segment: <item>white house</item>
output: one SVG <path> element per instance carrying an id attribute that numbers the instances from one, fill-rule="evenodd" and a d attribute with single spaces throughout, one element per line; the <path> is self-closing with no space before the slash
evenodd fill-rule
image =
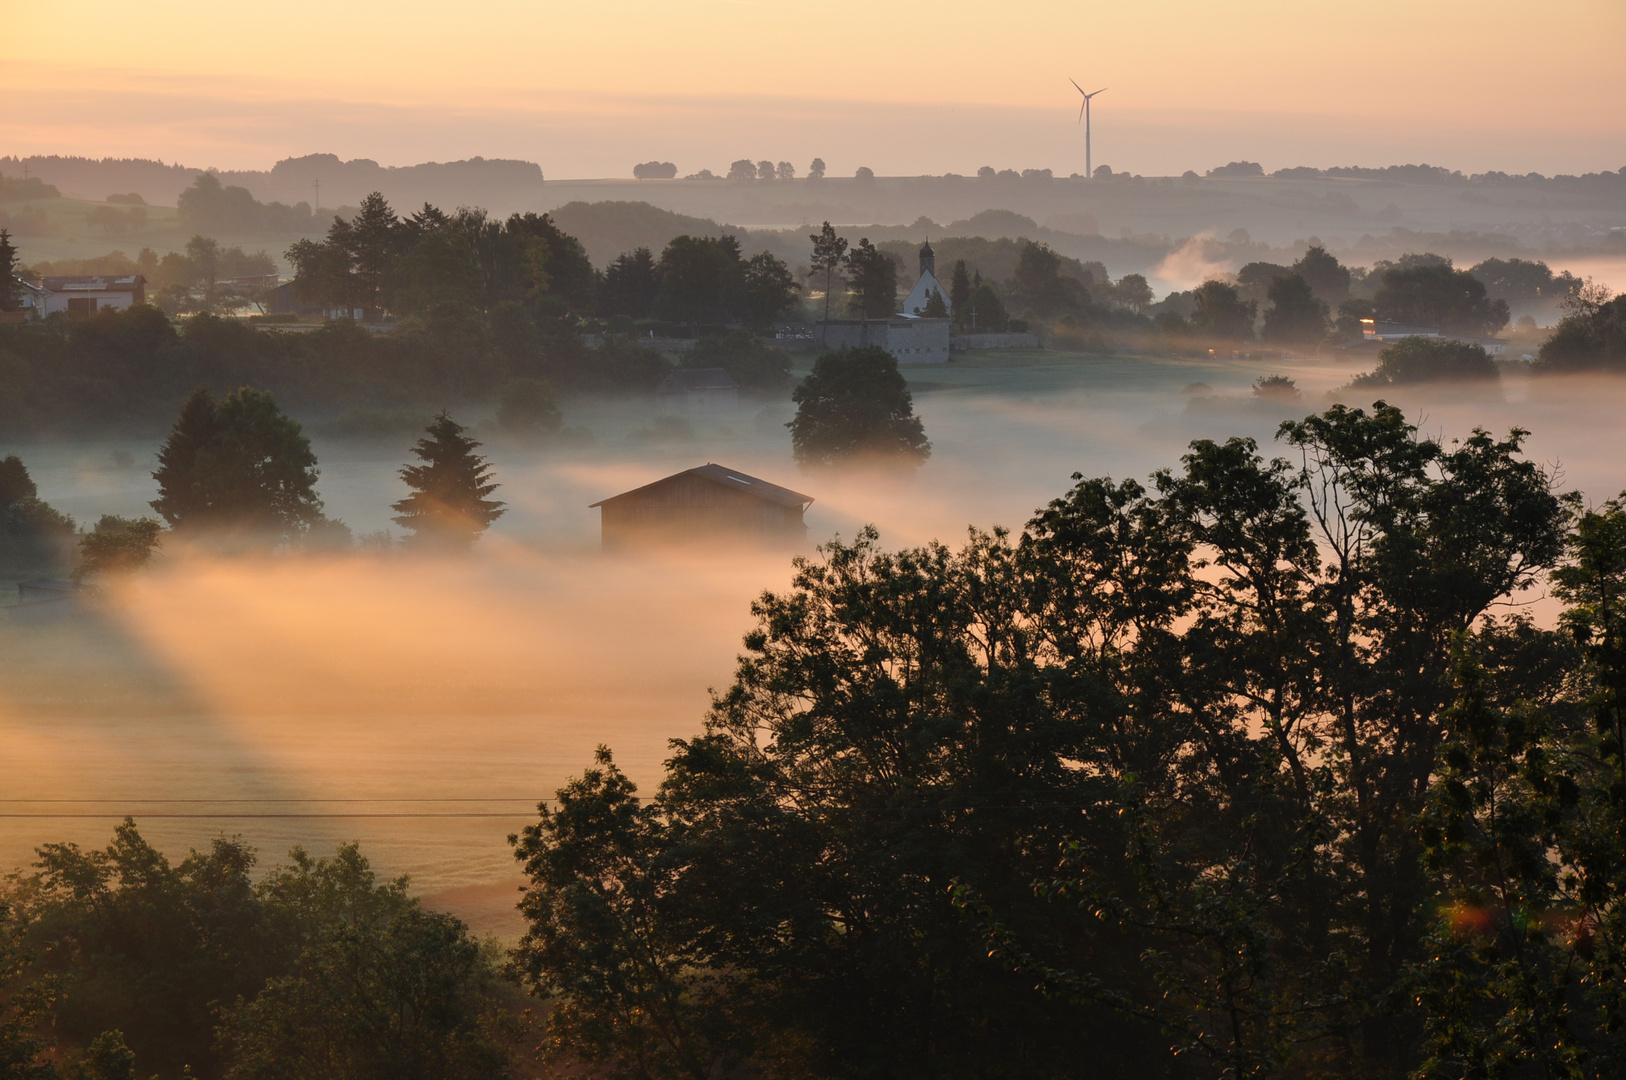
<path id="1" fill-rule="evenodd" d="M 89 316 L 101 310 L 116 310 L 145 303 L 145 280 L 141 274 L 124 276 L 64 276 L 43 278 L 41 284 L 45 293 L 45 315 L 63 312 L 78 316 Z"/>
<path id="2" fill-rule="evenodd" d="M 934 292 L 941 297 L 946 311 L 952 315 L 952 305 L 948 290 L 941 285 L 935 275 L 935 254 L 928 241 L 919 251 L 920 276 L 916 284 L 903 302 L 902 313 L 911 316 L 922 316 L 930 297 Z"/>

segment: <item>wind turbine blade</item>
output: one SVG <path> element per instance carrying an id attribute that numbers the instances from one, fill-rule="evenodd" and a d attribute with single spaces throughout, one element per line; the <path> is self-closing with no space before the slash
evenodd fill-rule
<path id="1" fill-rule="evenodd" d="M 1081 103 L 1081 108 L 1078 120 L 1079 124 L 1083 122 L 1085 111 L 1087 107 L 1088 101 L 1086 98 L 1085 102 Z"/>
<path id="2" fill-rule="evenodd" d="M 1077 84 L 1076 81 L 1069 78 L 1069 80 L 1081 94 L 1085 92 L 1082 91 L 1082 87 Z"/>
<path id="3" fill-rule="evenodd" d="M 1108 88 L 1102 88 L 1093 93 L 1086 96 L 1092 97 L 1104 91 Z"/>

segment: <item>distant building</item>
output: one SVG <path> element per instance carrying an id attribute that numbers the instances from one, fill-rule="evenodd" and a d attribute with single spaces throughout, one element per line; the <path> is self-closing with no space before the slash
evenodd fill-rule
<path id="1" fill-rule="evenodd" d="M 670 373 L 657 388 L 657 411 L 664 415 L 694 416 L 736 412 L 738 405 L 738 385 L 725 368 L 680 368 Z"/>
<path id="2" fill-rule="evenodd" d="M 932 293 L 941 296 L 946 311 L 952 314 L 952 306 L 947 292 L 935 278 L 935 255 L 928 241 L 919 251 L 920 275 L 914 287 L 903 302 L 902 312 L 885 319 L 833 320 L 818 324 L 815 337 L 823 348 L 835 348 L 877 346 L 890 353 L 900 364 L 930 364 L 947 362 L 950 358 L 951 319 L 947 317 L 925 317 L 923 313 Z"/>
<path id="3" fill-rule="evenodd" d="M 926 318 L 895 314 L 890 319 L 834 320 L 818 325 L 818 336 L 822 347 L 834 349 L 853 347 L 878 346 L 892 355 L 900 365 L 945 363 L 950 359 L 950 320 L 946 318 Z"/>
<path id="4" fill-rule="evenodd" d="M 656 546 L 677 547 L 731 540 L 777 547 L 798 546 L 806 540 L 805 509 L 814 501 L 811 497 L 710 462 L 590 505 L 601 510 L 602 547 L 607 551 Z"/>
<path id="5" fill-rule="evenodd" d="M 145 280 L 141 274 L 122 276 L 96 276 L 92 275 L 44 277 L 40 283 L 45 296 L 45 314 L 66 313 L 71 316 L 88 316 L 103 310 L 118 310 L 145 303 Z"/>
<path id="6" fill-rule="evenodd" d="M 1408 337 L 1449 340 L 1478 345 L 1493 357 L 1505 356 L 1507 349 L 1507 342 L 1503 340 L 1442 333 L 1439 329 L 1380 322 L 1370 318 L 1361 320 L 1363 343 L 1382 344 L 1399 341 Z"/>
<path id="7" fill-rule="evenodd" d="M 907 315 L 922 316 L 932 294 L 936 294 L 941 298 L 947 313 L 952 316 L 952 303 L 948 292 L 935 277 L 935 254 L 928 241 L 921 248 L 919 254 L 919 279 L 903 302 L 902 312 Z"/>

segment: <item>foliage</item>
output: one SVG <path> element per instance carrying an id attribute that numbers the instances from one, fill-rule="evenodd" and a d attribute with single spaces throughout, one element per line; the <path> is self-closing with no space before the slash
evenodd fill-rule
<path id="1" fill-rule="evenodd" d="M 53 1043 L 44 1033 L 58 993 L 58 981 L 35 973 L 35 961 L 19 940 L 19 928 L 10 905 L 0 899 L 0 1080 L 56 1080 L 58 1073 L 48 1055 Z"/>
<path id="2" fill-rule="evenodd" d="M 159 453 L 159 468 L 154 474 L 160 496 L 150 504 L 177 532 L 231 534 L 243 539 L 261 538 L 277 542 L 293 541 L 321 518 L 322 503 L 315 491 L 316 458 L 299 424 L 281 412 L 272 394 L 245 386 L 217 399 L 201 386 L 184 401 L 179 417 Z"/>
<path id="3" fill-rule="evenodd" d="M 78 546 L 79 561 L 73 572 L 74 579 L 80 581 L 95 580 L 125 575 L 144 568 L 161 545 L 162 523 L 152 518 L 129 519 L 113 515 L 103 515 L 91 531 L 80 538 Z"/>
<path id="4" fill-rule="evenodd" d="M 1265 459 L 1251 440 L 1201 441 L 1154 485 L 1083 478 L 1014 536 L 973 532 L 965 545 L 882 552 L 872 530 L 799 563 L 791 590 L 762 597 L 733 685 L 717 697 L 702 734 L 677 744 L 658 793 L 641 802 L 605 754 L 524 837 L 531 933 L 520 955 L 537 985 L 570 1003 L 552 1033 L 646 1076 L 711 1075 L 731 1069 L 804 1075 L 1075 1075 L 1085 1045 L 1094 1075 L 1180 1075 L 1402 1075 L 1425 1064 L 1442 1009 L 1415 988 L 1438 949 L 1431 912 L 1454 886 L 1428 852 L 1437 778 L 1460 766 L 1442 732 L 1463 730 L 1464 649 L 1494 661 L 1498 701 L 1563 706 L 1604 676 L 1571 680 L 1566 638 L 1493 614 L 1565 561 L 1568 512 L 1546 472 L 1522 456 L 1523 431 L 1438 444 L 1381 402 L 1370 412 L 1341 406 L 1280 428 L 1293 459 Z M 1621 980 L 1598 969 L 1595 1008 L 1555 994 L 1534 1014 L 1515 997 L 1473 1000 L 1514 1010 L 1499 1032 L 1550 1032 L 1552 1016 L 1600 1032 Z M 1600 917 L 1619 918 L 1609 787 L 1595 784 L 1587 869 Z M 1613 607 L 1624 556 L 1610 555 L 1608 589 L 1588 587 L 1590 610 Z M 1602 551 L 1625 551 L 1626 526 L 1592 527 Z M 1605 695 L 1593 738 L 1617 738 L 1618 716 Z M 1597 663 L 1621 650 L 1594 629 Z M 1614 964 L 1611 939 L 1594 935 L 1595 954 Z M 1529 835 L 1529 816 L 1509 821 L 1510 837 Z"/>
<path id="5" fill-rule="evenodd" d="M 1076 312 L 1086 309 L 1091 304 L 1090 288 L 1094 281 L 1087 270 L 1083 279 L 1061 275 L 1061 257 L 1046 245 L 1029 242 L 1023 245 L 1012 281 L 1011 301 L 1022 308 L 1030 309 L 1041 317 L 1049 317 L 1065 311 Z"/>
<path id="6" fill-rule="evenodd" d="M 1296 272 L 1274 278 L 1269 287 L 1268 296 L 1272 306 L 1264 315 L 1261 337 L 1265 342 L 1306 345 L 1318 344 L 1325 336 L 1331 324 L 1327 302 L 1317 297 L 1308 281 Z"/>
<path id="7" fill-rule="evenodd" d="M 920 420 L 913 414 L 912 399 L 894 357 L 877 346 L 823 353 L 816 359 L 812 373 L 793 391 L 792 400 L 798 405 L 796 417 L 789 423 L 795 457 L 802 465 L 829 465 L 853 459 L 923 463 L 931 451 Z"/>
<path id="8" fill-rule="evenodd" d="M 660 280 L 655 260 L 649 248 L 641 246 L 632 252 L 621 254 L 606 268 L 600 290 L 600 310 L 606 315 L 625 315 L 635 319 L 648 317 L 652 310 L 659 288 Z"/>
<path id="9" fill-rule="evenodd" d="M 951 278 L 949 302 L 956 329 L 964 330 L 969 328 L 972 297 L 972 284 L 965 260 L 961 259 L 955 262 Z"/>
<path id="10" fill-rule="evenodd" d="M 1351 272 L 1321 246 L 1312 244 L 1293 265 L 1292 271 L 1308 282 L 1315 297 L 1324 302 L 1331 308 L 1335 308 L 1348 298 L 1351 286 Z"/>
<path id="11" fill-rule="evenodd" d="M 413 492 L 392 506 L 398 513 L 392 520 L 412 533 L 407 542 L 430 548 L 448 550 L 468 549 L 505 510 L 502 502 L 486 498 L 500 486 L 491 480 L 491 467 L 484 457 L 473 452 L 482 444 L 464 434 L 466 429 L 442 410 L 426 428 L 429 437 L 419 439 L 411 452 L 425 464 L 404 466 L 399 474 Z"/>
<path id="12" fill-rule="evenodd" d="M 546 382 L 536 379 L 521 379 L 508 383 L 499 394 L 496 418 L 499 429 L 511 434 L 533 436 L 550 434 L 558 431 L 563 421 L 555 393 Z"/>
<path id="13" fill-rule="evenodd" d="M 14 454 L 0 460 L 0 565 L 16 569 L 44 569 L 63 561 L 70 549 L 76 526 L 73 520 L 38 498 L 36 486 L 23 462 Z"/>
<path id="14" fill-rule="evenodd" d="M 1606 288 L 1589 283 L 1567 296 L 1564 302 L 1564 315 L 1550 337 L 1541 346 L 1534 369 L 1539 372 L 1554 374 L 1626 370 L 1626 293 L 1612 298 Z"/>
<path id="15" fill-rule="evenodd" d="M 877 249 L 866 237 L 848 251 L 842 263 L 850 295 L 848 305 L 851 311 L 863 318 L 886 318 L 895 313 L 898 301 L 897 265 L 891 257 Z"/>
<path id="16" fill-rule="evenodd" d="M 1509 317 L 1506 301 L 1488 299 L 1485 285 L 1470 273 L 1453 269 L 1449 260 L 1434 256 L 1408 264 L 1383 269 L 1380 286 L 1374 298 L 1375 309 L 1379 320 L 1404 325 L 1433 328 L 1449 333 L 1483 336 L 1495 333 L 1507 324 Z"/>
<path id="17" fill-rule="evenodd" d="M 1201 336 L 1220 341 L 1252 341 L 1254 336 L 1254 324 L 1257 314 L 1256 302 L 1242 300 L 1236 288 L 1221 281 L 1208 280 L 1195 290 L 1196 306 L 1189 320 L 1192 329 Z"/>
<path id="18" fill-rule="evenodd" d="M 67 1046 L 81 1048 L 79 1071 L 89 1080 L 127 1080 L 131 1059 L 164 1077 L 283 1076 L 321 1072 L 343 1077 L 502 1075 L 495 1044 L 476 1019 L 491 999 L 491 964 L 455 919 L 422 910 L 400 880 L 380 884 L 355 845 L 342 846 L 332 858 L 315 859 L 296 847 L 286 863 L 255 881 L 256 855 L 238 839 L 222 839 L 171 864 L 127 818 L 103 850 L 83 850 L 73 844 L 45 844 L 32 873 L 10 884 L 19 944 L 37 953 L 42 972 L 61 988 L 53 1025 Z"/>
<path id="19" fill-rule="evenodd" d="M 1373 371 L 1357 377 L 1351 384 L 1358 387 L 1376 387 L 1433 382 L 1493 381 L 1500 378 L 1494 362 L 1479 344 L 1415 336 L 1404 338 L 1380 352 L 1378 367 Z"/>
<path id="20" fill-rule="evenodd" d="M 836 234 L 828 219 L 823 224 L 820 232 L 809 237 L 813 244 L 813 250 L 810 262 L 810 275 L 824 275 L 824 317 L 827 322 L 830 317 L 830 305 L 838 275 L 845 263 L 848 241 Z M 815 167 L 810 168 L 810 179 L 822 179 L 824 170 L 822 160 L 815 159 Z"/>
<path id="21" fill-rule="evenodd" d="M 17 274 L 20 267 L 18 254 L 8 230 L 0 227 L 0 311 L 13 311 L 18 307 L 20 289 L 17 279 Z"/>
<path id="22" fill-rule="evenodd" d="M 768 252 L 760 252 L 744 262 L 736 310 L 739 321 L 747 328 L 759 331 L 766 330 L 778 319 L 795 306 L 800 297 L 800 290 L 791 269 L 781 260 Z"/>
<path id="23" fill-rule="evenodd" d="M 787 352 L 759 340 L 743 329 L 720 335 L 703 336 L 695 347 L 683 356 L 682 366 L 690 368 L 720 367 L 726 370 L 740 388 L 747 391 L 780 391 L 790 379 L 791 357 Z"/>

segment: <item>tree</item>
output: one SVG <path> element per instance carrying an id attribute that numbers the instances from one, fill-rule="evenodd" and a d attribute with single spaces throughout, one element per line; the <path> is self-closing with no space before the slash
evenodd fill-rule
<path id="1" fill-rule="evenodd" d="M 732 163 L 726 177 L 729 180 L 740 182 L 754 181 L 757 177 L 757 166 L 748 159 L 739 159 Z"/>
<path id="2" fill-rule="evenodd" d="M 894 357 L 877 346 L 823 353 L 815 362 L 812 373 L 794 390 L 792 398 L 798 407 L 796 417 L 789 422 L 794 454 L 802 465 L 829 465 L 853 459 L 923 463 L 931 452 L 920 421 L 913 413 L 912 399 Z"/>
<path id="3" fill-rule="evenodd" d="M 1305 345 L 1318 344 L 1326 335 L 1331 324 L 1327 302 L 1318 298 L 1314 293 L 1309 282 L 1296 272 L 1274 278 L 1267 293 L 1273 307 L 1265 311 L 1261 336 L 1265 342 Z"/>
<path id="4" fill-rule="evenodd" d="M 1090 302 L 1088 283 L 1061 275 L 1061 257 L 1048 246 L 1026 241 L 1022 246 L 1012 280 L 1013 303 L 1024 308 L 1030 308 L 1041 317 L 1049 317 L 1063 310 L 1078 311 L 1088 307 Z"/>
<path id="5" fill-rule="evenodd" d="M 234 534 L 243 539 L 264 538 L 278 542 L 293 541 L 321 519 L 322 502 L 315 492 L 317 460 L 300 425 L 281 411 L 270 393 L 244 386 L 217 400 L 201 386 L 184 402 L 179 416 L 159 454 L 159 469 L 153 473 L 160 495 L 150 504 L 176 532 Z"/>
<path id="6" fill-rule="evenodd" d="M 19 265 L 17 250 L 12 243 L 11 234 L 5 228 L 0 228 L 0 311 L 13 311 L 18 307 L 19 286 L 17 280 Z"/>
<path id="7" fill-rule="evenodd" d="M 1494 362 L 1479 344 L 1442 339 L 1407 337 L 1384 349 L 1379 355 L 1379 364 L 1374 371 L 1357 377 L 1351 385 L 1362 387 L 1376 387 L 1436 382 L 1497 381 L 1499 373 Z"/>
<path id="8" fill-rule="evenodd" d="M 1315 297 L 1334 309 L 1348 298 L 1351 284 L 1351 271 L 1342 265 L 1320 245 L 1311 245 L 1292 267 L 1292 271 L 1308 282 Z"/>
<path id="9" fill-rule="evenodd" d="M 737 307 L 740 320 L 746 327 L 759 332 L 768 329 L 777 319 L 795 307 L 801 295 L 793 273 L 785 262 L 768 252 L 762 252 L 746 260 L 742 268 Z"/>
<path id="10" fill-rule="evenodd" d="M 950 290 L 950 305 L 956 327 L 963 330 L 969 328 L 972 297 L 972 286 L 965 260 L 961 259 L 956 261 L 951 277 Z"/>
<path id="11" fill-rule="evenodd" d="M 664 317 L 689 324 L 691 335 L 697 336 L 700 323 L 725 323 L 738 302 L 743 272 L 738 240 L 732 236 L 696 237 L 681 235 L 673 238 L 662 252 L 659 268 L 660 284 L 654 308 Z"/>
<path id="12" fill-rule="evenodd" d="M 850 294 L 849 307 L 863 318 L 885 318 L 895 313 L 897 305 L 897 265 L 889 255 L 881 251 L 865 237 L 846 254 L 843 265 Z"/>
<path id="13" fill-rule="evenodd" d="M 125 575 L 144 568 L 161 545 L 162 523 L 152 518 L 129 519 L 113 515 L 102 515 L 92 531 L 83 535 L 79 542 L 79 563 L 73 571 L 74 580 L 83 581 Z"/>
<path id="14" fill-rule="evenodd" d="M 399 253 L 400 225 L 399 219 L 381 193 L 374 191 L 364 198 L 357 214 L 341 229 L 337 220 L 334 225 L 342 247 L 349 255 L 362 307 L 377 307 L 380 303 L 380 291 L 392 259 Z M 330 229 L 330 240 L 335 234 Z"/>
<path id="15" fill-rule="evenodd" d="M 1192 329 L 1199 334 L 1219 341 L 1252 341 L 1254 336 L 1253 325 L 1258 311 L 1254 301 L 1242 301 L 1236 288 L 1216 280 L 1205 281 L 1196 291 L 1196 308 L 1190 318 Z"/>
<path id="16" fill-rule="evenodd" d="M 826 165 L 822 158 L 815 157 L 809 165 L 808 174 L 808 179 L 816 181 L 824 179 L 826 171 Z"/>
<path id="17" fill-rule="evenodd" d="M 1112 288 L 1111 294 L 1114 301 L 1138 315 L 1153 303 L 1155 296 L 1145 277 L 1137 273 L 1123 275 Z"/>
<path id="18" fill-rule="evenodd" d="M 722 334 L 702 337 L 693 349 L 683 356 L 681 366 L 689 368 L 724 368 L 743 391 L 780 391 L 788 381 L 792 359 L 785 350 L 768 345 L 743 329 Z"/>
<path id="19" fill-rule="evenodd" d="M 1542 373 L 1557 374 L 1626 369 L 1626 294 L 1611 298 L 1608 288 L 1588 282 L 1585 286 L 1569 294 L 1563 302 L 1563 316 L 1551 336 L 1541 345 L 1533 370 Z"/>
<path id="20" fill-rule="evenodd" d="M 776 175 L 774 163 L 770 161 L 765 160 L 757 162 L 756 178 L 760 180 L 769 181 L 776 179 Z"/>
<path id="21" fill-rule="evenodd" d="M 996 289 L 990 284 L 979 281 L 973 288 L 967 311 L 967 326 L 974 331 L 997 332 L 1005 330 L 1008 322 L 1008 316 L 1004 305 Z"/>
<path id="22" fill-rule="evenodd" d="M 473 452 L 482 444 L 464 435 L 465 429 L 443 411 L 427 426 L 428 438 L 420 438 L 412 451 L 424 464 L 404 466 L 399 473 L 413 493 L 392 505 L 397 514 L 393 521 L 412 532 L 409 542 L 428 548 L 450 550 L 468 549 L 504 511 L 504 503 L 486 498 L 500 486 L 490 480 L 491 468 L 485 458 Z"/>
<path id="23" fill-rule="evenodd" d="M 814 245 L 810 263 L 810 273 L 814 275 L 822 274 L 824 278 L 824 321 L 828 322 L 831 300 L 838 273 L 844 265 L 844 259 L 848 246 L 848 240 L 836 234 L 828 219 L 823 224 L 820 233 L 809 236 Z M 822 177 L 822 162 L 815 159 L 815 164 L 820 166 L 818 175 Z"/>
<path id="24" fill-rule="evenodd" d="M 34 959 L 18 940 L 18 930 L 11 905 L 0 899 L 0 1077 L 4 1080 L 57 1080 L 59 1073 L 48 1056 L 53 1044 L 41 1033 L 48 1029 L 49 1018 L 59 992 L 55 979 L 41 977 L 34 969 Z"/>
<path id="25" fill-rule="evenodd" d="M 72 518 L 59 512 L 38 497 L 36 486 L 23 462 L 13 454 L 0 460 L 0 564 L 17 569 L 36 569 L 57 564 L 71 551 L 71 543 L 76 526 Z"/>
<path id="26" fill-rule="evenodd" d="M 779 161 L 776 166 L 775 171 L 777 179 L 783 181 L 793 180 L 795 177 L 795 168 L 793 164 L 787 161 Z"/>
<path id="27" fill-rule="evenodd" d="M 949 310 L 940 291 L 934 289 L 929 292 L 926 303 L 922 311 L 923 318 L 948 318 Z"/>
<path id="28" fill-rule="evenodd" d="M 496 416 L 498 427 L 506 433 L 524 436 L 536 436 L 556 433 L 562 425 L 562 417 L 553 388 L 543 380 L 525 378 L 515 380 L 507 384 L 500 393 Z"/>
<path id="29" fill-rule="evenodd" d="M 625 315 L 635 319 L 647 318 L 654 304 L 659 288 L 659 275 L 655 260 L 649 247 L 640 247 L 629 253 L 622 253 L 606 268 L 600 293 L 602 313 L 613 315 Z"/>
<path id="30" fill-rule="evenodd" d="M 1510 319 L 1506 301 L 1488 299 L 1484 284 L 1467 272 L 1453 269 L 1449 260 L 1434 256 L 1411 264 L 1393 266 L 1383 271 L 1381 284 L 1374 298 L 1377 318 L 1383 321 L 1411 326 L 1434 328 L 1448 333 L 1487 336 L 1501 330 Z"/>

